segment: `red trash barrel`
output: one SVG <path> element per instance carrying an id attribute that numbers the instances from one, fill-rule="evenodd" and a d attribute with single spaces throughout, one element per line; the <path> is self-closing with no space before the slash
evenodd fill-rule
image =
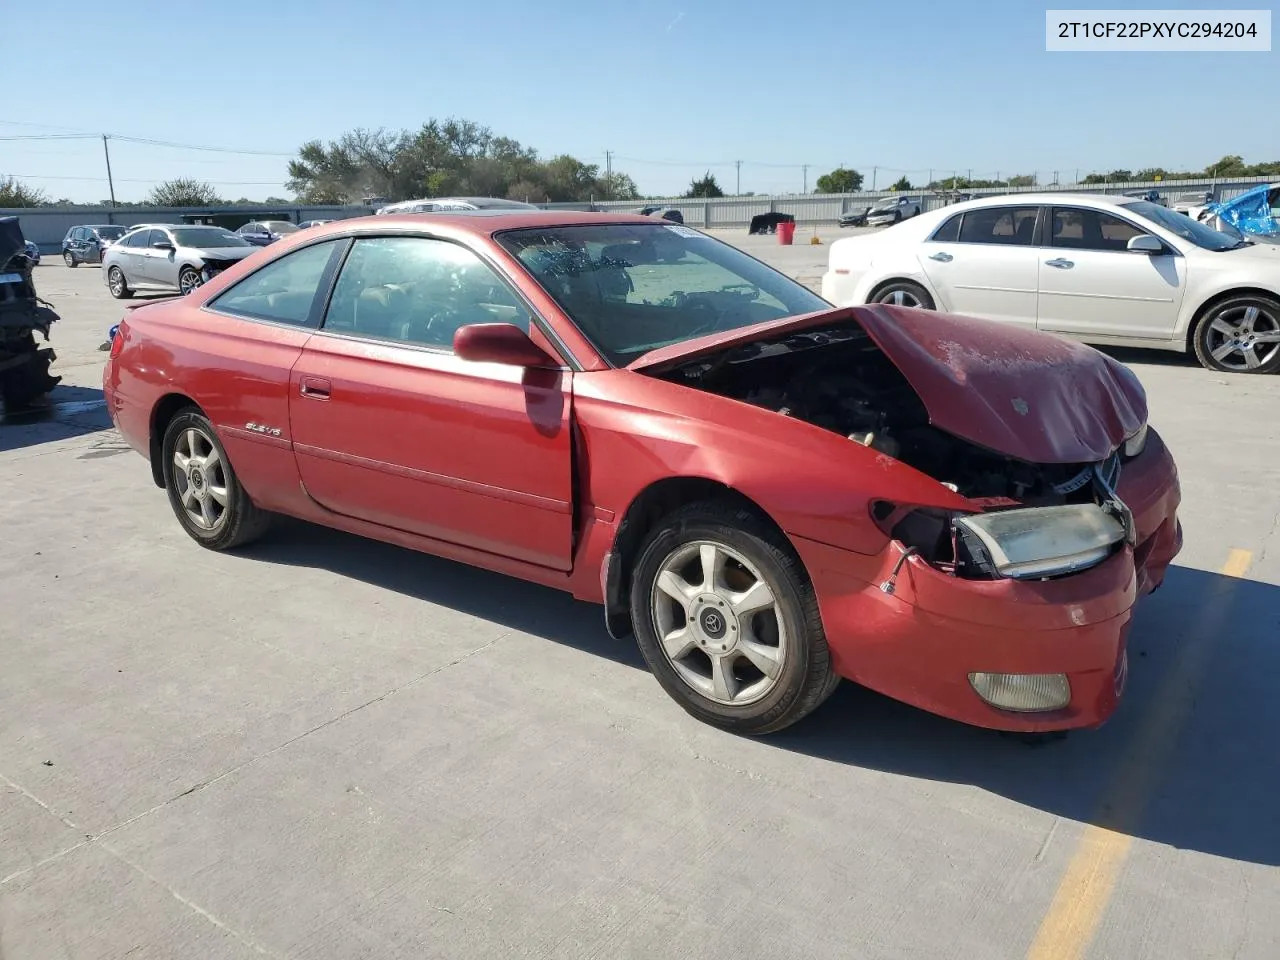
<path id="1" fill-rule="evenodd" d="M 782 221 L 777 224 L 776 230 L 778 238 L 779 244 L 784 245 L 792 245 L 796 226 L 795 221 Z"/>

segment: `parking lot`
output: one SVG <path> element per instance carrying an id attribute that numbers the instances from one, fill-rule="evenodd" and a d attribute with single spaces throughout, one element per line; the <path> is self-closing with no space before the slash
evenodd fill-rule
<path id="1" fill-rule="evenodd" d="M 631 643 L 610 640 L 599 609 L 533 585 L 301 523 L 281 523 L 264 542 L 229 555 L 200 550 L 181 530 L 143 460 L 115 437 L 101 399 L 102 341 L 122 312 L 93 265 L 71 270 L 47 255 L 35 283 L 63 318 L 51 335 L 62 380 L 49 413 L 5 418 L 0 429 L 0 958 L 191 957 L 904 958 L 1259 958 L 1280 957 L 1280 816 L 1274 680 L 1280 676 L 1280 378 L 1215 374 L 1175 355 L 1114 351 L 1147 386 L 1152 417 L 1181 467 L 1185 545 L 1164 587 L 1141 604 L 1131 637 L 1130 684 L 1118 714 L 1103 728 L 1036 745 L 936 718 L 845 683 L 815 715 L 771 739 L 741 739 L 695 722 L 661 691 Z M 800 228 L 794 247 L 738 231 L 723 236 L 816 289 L 836 227 Z"/>

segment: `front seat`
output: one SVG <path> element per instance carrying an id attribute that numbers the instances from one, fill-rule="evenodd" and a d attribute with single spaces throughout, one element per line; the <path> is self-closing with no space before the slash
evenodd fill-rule
<path id="1" fill-rule="evenodd" d="M 355 304 L 353 327 L 357 334 L 379 338 L 402 339 L 405 321 L 404 310 L 405 294 L 398 289 L 386 286 L 370 287 L 361 292 Z"/>

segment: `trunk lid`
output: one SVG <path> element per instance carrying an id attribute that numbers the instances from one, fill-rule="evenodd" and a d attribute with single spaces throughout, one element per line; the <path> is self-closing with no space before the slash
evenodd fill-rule
<path id="1" fill-rule="evenodd" d="M 1031 463 L 1085 463 L 1103 460 L 1147 421 L 1146 395 L 1136 376 L 1124 366 L 1091 347 L 1050 334 L 979 319 L 888 305 L 869 305 L 808 314 L 703 337 L 648 352 L 627 366 L 634 371 L 668 368 L 744 344 L 776 338 L 796 331 L 853 322 L 862 328 L 919 395 L 933 426 L 992 451 Z"/>

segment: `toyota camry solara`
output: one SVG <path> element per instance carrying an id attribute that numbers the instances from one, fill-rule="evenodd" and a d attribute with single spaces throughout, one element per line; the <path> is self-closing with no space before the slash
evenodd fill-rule
<path id="1" fill-rule="evenodd" d="M 1126 638 L 1137 599 L 1157 587 L 1181 544 L 1176 465 L 1148 418 L 1144 391 L 1131 371 L 1094 349 L 1044 333 L 887 304 L 835 309 L 797 283 L 725 243 L 683 226 L 626 215 L 485 211 L 352 219 L 298 233 L 255 253 L 184 297 L 130 309 L 113 339 L 103 385 L 118 430 L 144 456 L 185 532 L 207 549 L 236 548 L 259 536 L 280 513 L 527 579 L 603 604 L 607 629 L 620 640 L 633 633 L 658 682 L 687 711 L 708 723 L 756 735 L 778 730 L 808 714 L 845 678 L 940 715 L 996 729 L 1039 731 L 1100 725 L 1115 709 L 1127 676 Z"/>

